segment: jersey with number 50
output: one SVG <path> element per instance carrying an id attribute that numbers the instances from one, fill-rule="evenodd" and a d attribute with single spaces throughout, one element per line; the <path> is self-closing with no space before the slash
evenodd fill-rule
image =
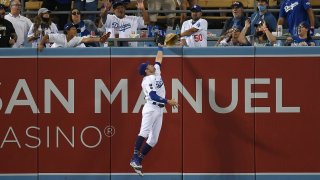
<path id="1" fill-rule="evenodd" d="M 193 27 L 197 29 L 199 30 L 190 36 L 185 36 L 181 38 L 184 39 L 185 39 L 188 46 L 191 47 L 207 47 L 207 32 L 208 24 L 206 20 L 201 18 L 199 20 L 194 23 L 192 23 L 192 19 L 185 21 L 182 26 L 181 33 L 182 33 Z"/>

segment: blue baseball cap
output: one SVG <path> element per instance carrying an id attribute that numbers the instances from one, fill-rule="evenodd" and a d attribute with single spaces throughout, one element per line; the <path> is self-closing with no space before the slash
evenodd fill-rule
<path id="1" fill-rule="evenodd" d="M 139 74 L 143 76 L 146 76 L 146 72 L 144 71 L 148 68 L 146 67 L 151 63 L 149 62 L 144 62 L 146 63 L 141 63 L 139 67 Z"/>
<path id="2" fill-rule="evenodd" d="M 65 31 L 70 30 L 71 26 L 72 27 L 78 28 L 78 25 L 71 23 L 67 23 L 64 27 L 64 29 Z"/>
<path id="3" fill-rule="evenodd" d="M 243 8 L 244 7 L 242 2 L 238 1 L 237 1 L 233 2 L 233 4 L 231 6 L 231 8 L 235 8 L 233 7 L 239 8 Z"/>
<path id="4" fill-rule="evenodd" d="M 190 9 L 192 13 L 193 12 L 201 12 L 202 10 L 202 9 L 199 5 L 195 5 Z"/>
<path id="5" fill-rule="evenodd" d="M 241 31 L 242 31 L 243 27 L 240 25 L 233 25 L 232 27 L 233 29 L 237 29 Z"/>
<path id="6" fill-rule="evenodd" d="M 115 9 L 119 6 L 124 6 L 125 7 L 127 3 L 122 0 L 115 0 L 112 4 L 113 9 Z"/>

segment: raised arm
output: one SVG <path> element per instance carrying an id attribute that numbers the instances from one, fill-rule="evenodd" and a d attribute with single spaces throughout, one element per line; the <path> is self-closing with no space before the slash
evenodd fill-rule
<path id="1" fill-rule="evenodd" d="M 161 65 L 163 58 L 163 47 L 159 42 L 158 46 L 158 50 L 155 61 L 156 63 L 160 63 Z"/>
<path id="2" fill-rule="evenodd" d="M 41 52 L 44 48 L 45 43 L 49 41 L 49 37 L 50 36 L 47 35 L 43 36 L 43 37 L 39 44 L 38 45 L 38 51 L 40 51 Z"/>
<path id="3" fill-rule="evenodd" d="M 99 42 L 103 43 L 106 42 L 110 35 L 110 32 L 107 33 L 100 37 L 93 37 L 83 38 L 81 42 L 84 43 L 88 43 Z"/>
<path id="4" fill-rule="evenodd" d="M 150 21 L 149 14 L 145 9 L 143 0 L 137 0 L 137 9 L 142 11 L 144 21 L 145 25 L 151 24 L 150 23 Z"/>

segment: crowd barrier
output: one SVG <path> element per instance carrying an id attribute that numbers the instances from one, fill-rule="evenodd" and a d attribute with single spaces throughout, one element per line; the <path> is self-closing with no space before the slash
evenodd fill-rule
<path id="1" fill-rule="evenodd" d="M 148 179 L 227 180 L 299 180 L 320 179 L 319 131 L 320 125 L 320 47 L 236 47 L 214 48 L 165 48 L 162 66 L 162 75 L 166 88 L 168 98 L 176 98 L 181 105 L 178 110 L 166 107 L 163 125 L 158 143 L 143 162 L 143 169 L 146 174 L 143 178 L 135 175 L 129 164 L 141 120 L 141 111 L 144 101 L 144 97 L 141 91 L 141 79 L 137 70 L 139 63 L 147 61 L 154 61 L 157 48 L 94 48 L 46 49 L 40 53 L 31 48 L 17 49 L 0 49 L 0 180 L 34 180 L 71 179 L 100 180 L 127 179 L 131 180 Z"/>

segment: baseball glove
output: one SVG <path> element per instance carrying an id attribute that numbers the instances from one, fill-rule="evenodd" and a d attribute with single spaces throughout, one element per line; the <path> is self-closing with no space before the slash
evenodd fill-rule
<path id="1" fill-rule="evenodd" d="M 166 35 L 165 40 L 164 42 L 166 46 L 174 46 L 177 42 L 179 40 L 179 36 L 178 35 L 173 33 L 170 33 Z"/>

